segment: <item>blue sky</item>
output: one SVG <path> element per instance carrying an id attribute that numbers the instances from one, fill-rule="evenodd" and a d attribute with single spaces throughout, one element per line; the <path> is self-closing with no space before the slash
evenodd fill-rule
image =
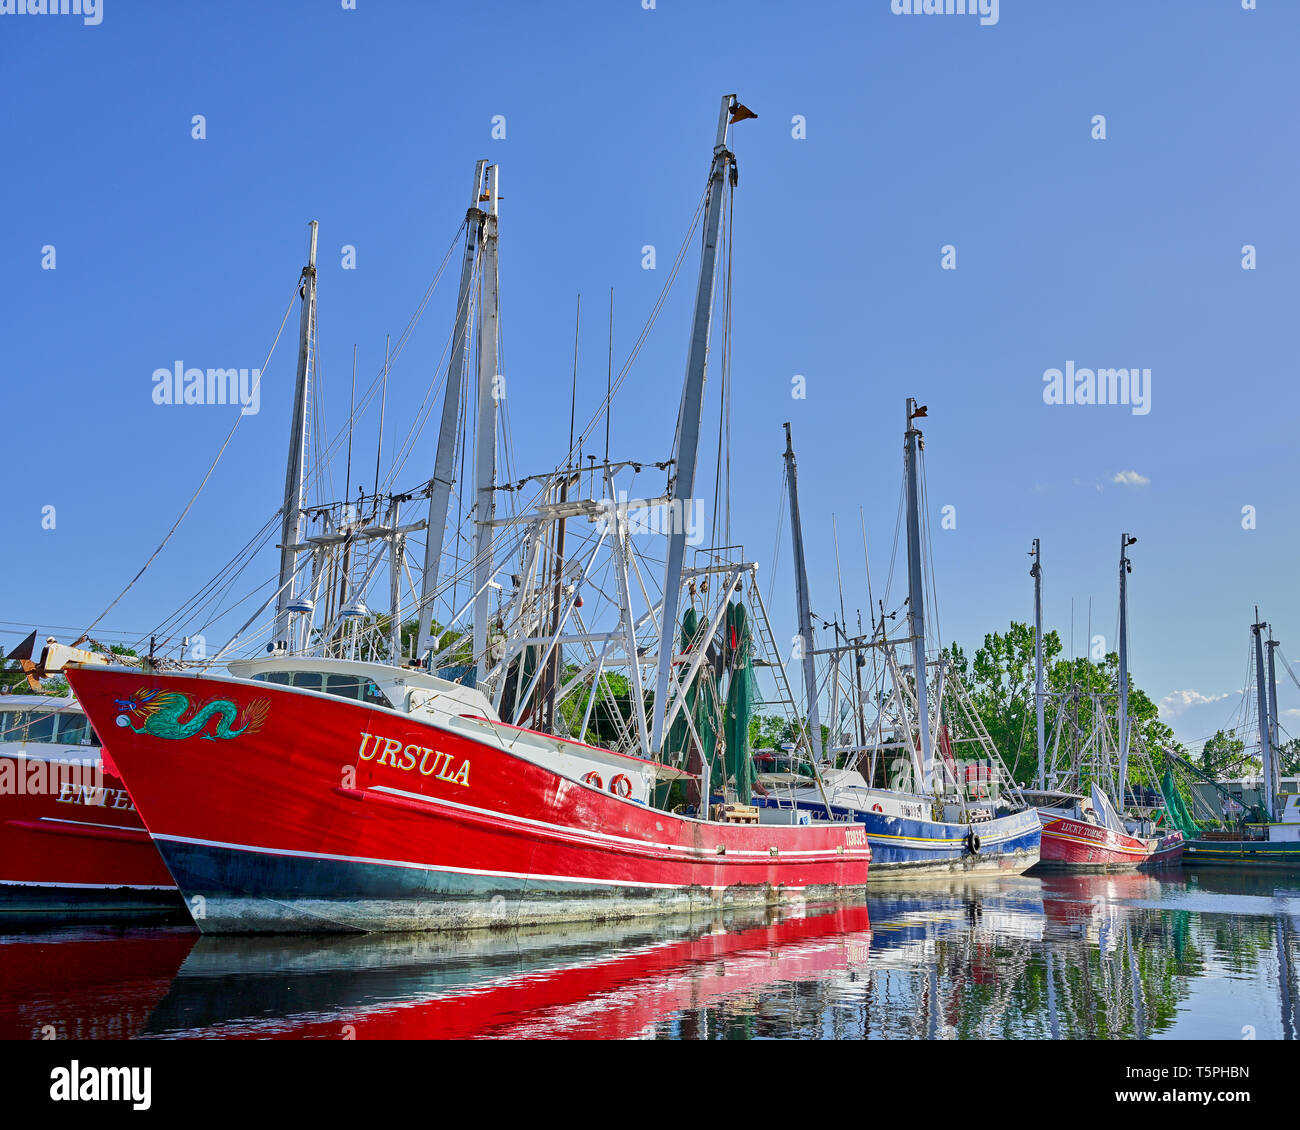
<path id="1" fill-rule="evenodd" d="M 89 622 L 134 574 L 187 501 L 233 421 L 232 408 L 177 409 L 153 404 L 151 372 L 174 363 L 257 367 L 266 353 L 304 260 L 308 219 L 319 220 L 322 372 L 335 409 L 344 402 L 354 341 L 365 377 L 381 367 L 385 334 L 399 335 L 456 232 L 475 159 L 500 161 L 504 362 L 519 464 L 553 462 L 566 432 L 575 294 L 585 295 L 579 396 L 603 394 L 607 289 L 616 288 L 615 356 L 621 359 L 652 306 L 702 189 L 720 94 L 735 90 L 760 116 L 734 133 L 740 171 L 734 269 L 733 528 L 767 568 L 781 490 L 782 421 L 794 424 L 815 609 L 837 611 L 830 515 L 838 515 L 848 608 L 864 607 L 858 506 L 878 569 L 886 569 L 898 494 L 904 397 L 928 403 L 927 466 L 942 633 L 973 650 L 985 633 L 1031 615 L 1030 539 L 1043 539 L 1048 622 L 1085 649 L 1086 615 L 1113 648 L 1118 535 L 1136 533 L 1131 609 L 1133 679 L 1157 700 L 1177 695 L 1194 703 L 1167 716 L 1183 738 L 1199 738 L 1230 718 L 1238 687 L 1254 603 L 1286 646 L 1300 626 L 1295 607 L 1296 265 L 1300 261 L 1293 55 L 1300 5 L 1279 1 L 1086 2 L 1003 0 L 993 27 L 966 16 L 894 16 L 888 0 L 806 4 L 615 0 L 475 5 L 387 0 L 207 4 L 106 0 L 98 27 L 71 16 L 0 15 L 6 203 L 0 214 L 5 330 L 0 340 L 10 488 L 0 509 L 0 646 L 12 646 L 29 624 L 48 632 Z M 166 551 L 106 622 L 107 635 L 146 632 L 263 523 L 282 493 L 295 315 L 265 379 L 260 414 L 245 418 L 222 466 Z M 689 321 L 690 285 L 678 285 L 614 413 L 612 454 L 663 459 L 670 448 Z M 1066 365 L 1151 369 L 1151 407 L 1045 405 L 1042 373 Z M 393 378 L 390 404 L 423 394 L 451 315 L 433 310 Z M 787 545 L 777 579 L 777 627 L 793 631 Z M 641 270 L 643 244 L 656 245 L 661 269 Z M 938 506 L 955 506 L 956 529 L 938 529 Z M 357 270 L 341 269 L 342 245 L 357 247 Z M 206 116 L 207 139 L 191 139 L 192 115 Z M 1257 247 L 1257 269 L 1242 270 L 1242 245 Z M 792 375 L 806 376 L 807 398 L 791 399 Z M 956 247 L 957 270 L 940 269 L 945 244 Z M 506 139 L 491 138 L 493 115 L 506 116 Z M 56 247 L 56 270 L 42 270 L 43 246 Z M 1091 137 L 1095 114 L 1106 115 L 1106 140 Z"/>

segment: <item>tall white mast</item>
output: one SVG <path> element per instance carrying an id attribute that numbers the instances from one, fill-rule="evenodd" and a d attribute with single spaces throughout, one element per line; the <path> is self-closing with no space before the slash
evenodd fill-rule
<path id="1" fill-rule="evenodd" d="M 911 637 L 915 676 L 917 709 L 920 732 L 920 747 L 922 776 L 921 789 L 927 793 L 933 790 L 933 753 L 928 710 L 923 565 L 921 551 L 918 456 L 921 432 L 912 425 L 913 420 L 925 414 L 925 407 L 917 408 L 914 399 L 908 398 L 906 403 L 905 459 L 909 590 L 909 633 Z"/>
<path id="2" fill-rule="evenodd" d="M 432 648 L 431 628 L 433 598 L 437 588 L 455 461 L 466 349 L 471 322 L 471 283 L 485 217 L 480 205 L 486 162 L 482 159 L 476 163 L 473 192 L 466 216 L 466 233 L 455 318 L 455 324 L 434 469 L 430 492 L 426 544 L 422 579 L 418 637 L 415 654 L 418 659 Z"/>
<path id="3" fill-rule="evenodd" d="M 302 514 L 305 503 L 305 475 L 310 347 L 316 301 L 316 257 L 318 224 L 313 219 L 310 223 L 309 260 L 301 275 L 299 292 L 301 300 L 299 347 L 290 442 L 288 451 L 280 544 L 281 552 L 276 618 L 272 644 L 273 648 L 291 649 L 293 645 L 290 636 L 290 607 L 296 596 L 296 557 L 302 534 Z"/>
<path id="4" fill-rule="evenodd" d="M 475 457 L 475 495 L 476 523 L 474 569 L 473 661 L 477 666 L 477 680 L 481 680 L 491 666 L 487 652 L 490 582 L 493 575 L 493 530 L 498 398 L 502 392 L 497 380 L 497 326 L 499 313 L 497 220 L 498 216 L 498 165 L 488 166 L 487 206 L 483 220 L 481 286 L 482 297 L 479 332 L 478 400 Z"/>
<path id="5" fill-rule="evenodd" d="M 812 624 L 805 557 L 798 497 L 796 460 L 792 445 L 791 427 L 788 422 L 784 424 L 786 439 L 785 461 L 787 474 L 796 589 L 799 637 L 801 644 L 809 731 L 813 755 L 816 760 L 821 761 L 822 752 Z"/>
<path id="6" fill-rule="evenodd" d="M 686 372 L 677 425 L 677 442 L 668 508 L 670 519 L 661 622 L 661 634 L 651 742 L 652 750 L 657 756 L 662 750 L 673 658 L 676 650 L 676 626 L 685 549 L 686 525 L 684 518 L 693 497 L 712 317 L 718 240 L 725 175 L 730 166 L 734 172 L 734 155 L 725 148 L 729 112 L 738 105 L 734 94 L 722 98 L 708 187 L 703 229 L 703 244 Z"/>
<path id="7" fill-rule="evenodd" d="M 1257 692 L 1258 728 L 1262 759 L 1263 787 L 1261 791 L 1267 820 L 1271 822 L 1274 818 L 1274 804 L 1272 791 L 1273 769 L 1273 751 L 1270 731 L 1268 702 L 1266 694 L 1262 639 L 1262 630 L 1267 625 L 1257 622 L 1252 625 L 1254 640 Z M 1256 620 L 1258 620 L 1258 611 L 1256 607 Z"/>
<path id="8" fill-rule="evenodd" d="M 1043 791 L 1046 787 L 1043 651 L 1042 628 L 1042 580 L 1040 539 L 1034 538 L 1031 555 L 1035 560 L 1030 572 L 1034 580 L 1035 640 L 1035 688 L 1036 734 L 1038 765 L 1037 774 L 1037 788 Z"/>
<path id="9" fill-rule="evenodd" d="M 1138 540 L 1124 533 L 1121 538 L 1121 551 L 1119 581 L 1119 684 L 1118 707 L 1119 747 L 1119 774 L 1116 800 L 1117 810 L 1122 814 L 1126 805 L 1127 772 L 1129 749 L 1129 717 L 1128 710 L 1129 688 L 1127 638 L 1127 576 L 1132 569 L 1127 557 L 1127 548 Z"/>
<path id="10" fill-rule="evenodd" d="M 1280 787 L 1281 759 L 1281 743 L 1277 702 L 1277 688 L 1274 653 L 1279 644 L 1272 637 L 1271 624 L 1268 631 L 1269 637 L 1266 643 L 1269 688 L 1270 744 L 1273 753 L 1272 764 L 1272 772 L 1268 785 L 1271 795 L 1276 797 Z"/>

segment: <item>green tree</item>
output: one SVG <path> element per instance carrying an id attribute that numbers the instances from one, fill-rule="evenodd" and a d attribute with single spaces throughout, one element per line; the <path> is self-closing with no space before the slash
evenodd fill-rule
<path id="1" fill-rule="evenodd" d="M 959 645 L 953 644 L 947 652 L 994 744 L 1020 784 L 1030 783 L 1036 771 L 1036 745 L 1034 638 L 1033 625 L 1012 621 L 1005 632 L 988 633 L 970 661 Z M 1117 710 L 1118 654 L 1112 651 L 1097 660 L 1087 657 L 1062 658 L 1060 634 L 1051 629 L 1043 634 L 1045 691 L 1058 696 L 1069 693 L 1109 695 L 1102 699 L 1105 719 L 1114 727 Z M 1165 747 L 1183 751 L 1169 726 L 1159 719 L 1158 706 L 1129 678 L 1129 712 L 1132 739 L 1149 753 L 1158 774 L 1163 771 Z M 1049 739 L 1060 711 L 1072 712 L 1076 707 L 1069 697 L 1051 697 L 1045 704 L 1046 728 Z M 1130 759 L 1130 781 L 1154 787 L 1159 782 L 1148 779 L 1140 759 Z M 1081 715 L 1080 724 L 1086 726 L 1089 720 Z"/>
<path id="2" fill-rule="evenodd" d="M 1012 620 L 1005 633 L 988 633 L 969 666 L 969 674 L 965 674 L 966 660 L 959 648 L 954 648 L 952 655 L 957 668 L 968 688 L 977 711 L 995 745 L 1009 765 L 1017 761 L 1026 745 L 1032 746 L 1035 727 L 1035 634 L 1032 626 Z M 1045 672 L 1063 649 L 1058 633 L 1049 630 L 1042 638 Z"/>
<path id="3" fill-rule="evenodd" d="M 1279 754 L 1280 775 L 1290 776 L 1291 775 L 1300 774 L 1300 738 L 1293 738 L 1279 745 Z"/>
<path id="4" fill-rule="evenodd" d="M 1220 729 L 1204 743 L 1200 756 L 1201 768 L 1207 773 L 1216 777 L 1237 764 L 1242 758 L 1245 743 L 1237 734 L 1235 729 L 1224 730 Z"/>

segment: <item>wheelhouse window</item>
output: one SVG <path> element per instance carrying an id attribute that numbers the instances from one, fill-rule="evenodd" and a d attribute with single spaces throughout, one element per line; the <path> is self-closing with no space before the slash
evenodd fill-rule
<path id="1" fill-rule="evenodd" d="M 38 709 L 23 711 L 0 711 L 0 742 L 22 742 L 74 745 L 98 746 L 102 744 L 83 712 L 75 710 Z"/>
<path id="2" fill-rule="evenodd" d="M 24 731 L 25 740 L 34 743 L 53 743 L 56 725 L 56 714 L 52 711 L 43 711 L 37 710 L 28 714 Z"/>
<path id="3" fill-rule="evenodd" d="M 21 712 L 15 711 L 0 711 L 0 742 L 10 742 L 20 740 L 22 735 L 22 726 L 23 716 Z"/>
<path id="4" fill-rule="evenodd" d="M 373 680 L 354 675 L 301 671 L 294 672 L 279 671 L 255 674 L 255 680 L 319 692 L 367 704 L 388 707 L 392 705 L 388 698 Z"/>
<path id="5" fill-rule="evenodd" d="M 330 674 L 327 679 L 326 688 L 327 693 L 373 705 L 392 706 L 386 696 L 372 680 L 355 676 Z"/>
<path id="6" fill-rule="evenodd" d="M 85 714 L 78 712 L 63 712 L 58 716 L 57 729 L 57 740 L 60 744 L 73 745 L 87 745 L 92 744 L 94 733 Z"/>

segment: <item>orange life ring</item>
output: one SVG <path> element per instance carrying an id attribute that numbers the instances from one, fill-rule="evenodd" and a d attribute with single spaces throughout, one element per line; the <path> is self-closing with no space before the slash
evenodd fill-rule
<path id="1" fill-rule="evenodd" d="M 872 812 L 879 813 L 883 812 L 882 806 L 877 803 L 872 806 Z"/>
<path id="2" fill-rule="evenodd" d="M 603 781 L 599 774 L 593 770 L 587 773 L 582 779 L 584 783 L 598 789 L 603 789 Z"/>
<path id="3" fill-rule="evenodd" d="M 619 773 L 612 778 L 609 786 L 611 793 L 622 798 L 630 798 L 632 793 L 632 786 L 629 779 L 626 775 Z"/>

